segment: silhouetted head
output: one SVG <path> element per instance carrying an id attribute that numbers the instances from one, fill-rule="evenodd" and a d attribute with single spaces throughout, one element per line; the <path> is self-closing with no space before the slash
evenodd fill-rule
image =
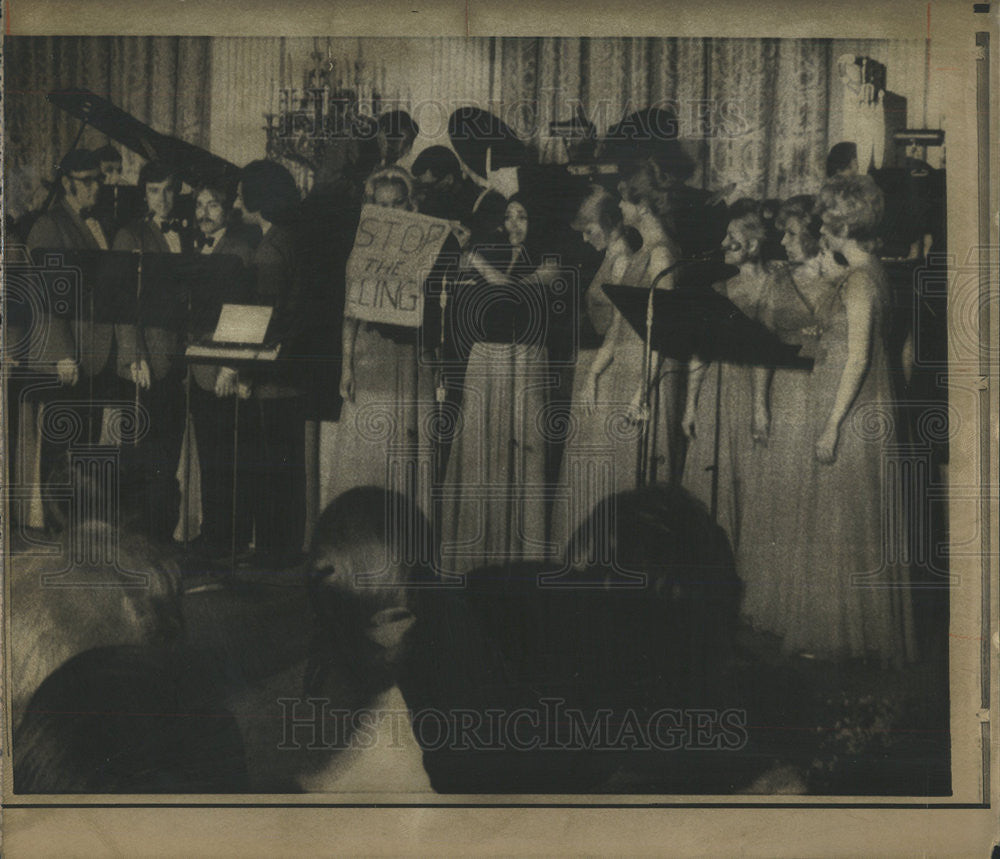
<path id="1" fill-rule="evenodd" d="M 19 793 L 229 793 L 247 790 L 243 744 L 235 718 L 217 702 L 206 697 L 190 663 L 181 664 L 156 649 L 118 646 L 92 649 L 73 658 L 54 671 L 35 693 L 14 735 L 14 789 Z"/>

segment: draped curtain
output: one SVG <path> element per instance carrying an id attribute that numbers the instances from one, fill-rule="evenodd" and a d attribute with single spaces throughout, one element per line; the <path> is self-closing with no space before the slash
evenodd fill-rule
<path id="1" fill-rule="evenodd" d="M 60 159 L 70 147 L 82 123 L 48 103 L 44 97 L 51 90 L 86 88 L 105 98 L 157 130 L 208 148 L 210 117 L 211 39 L 186 37 L 17 37 L 5 39 L 5 165 L 8 188 L 7 199 L 13 215 L 30 208 L 40 194 L 44 198 L 43 181 L 50 180 Z M 122 155 L 125 176 L 135 182 L 142 159 L 127 150 Z M 104 135 L 87 127 L 79 144 L 94 149 L 109 142 Z"/>
<path id="2" fill-rule="evenodd" d="M 815 190 L 821 178 L 828 142 L 830 42 L 815 40 L 605 38 L 601 39 L 503 39 L 501 101 L 507 106 L 506 114 L 519 133 L 543 145 L 550 121 L 570 119 L 578 103 L 601 132 L 630 111 L 654 104 L 675 109 L 682 143 L 700 169 L 694 181 L 715 189 L 734 184 L 733 196 L 785 196 Z"/>
<path id="3" fill-rule="evenodd" d="M 932 106 L 927 108 L 923 42 L 746 39 L 634 38 L 129 38 L 17 37 L 6 41 L 6 111 L 8 203 L 16 213 L 25 186 L 51 176 L 58 158 L 69 146 L 80 124 L 44 100 L 47 90 L 82 85 L 111 100 L 154 128 L 204 147 L 240 165 L 265 156 L 265 115 L 277 111 L 280 88 L 302 88 L 304 75 L 318 61 L 335 63 L 338 78 L 370 99 L 377 91 L 382 109 L 398 107 L 411 111 L 422 128 L 417 147 L 447 142 L 447 117 L 458 105 L 473 104 L 494 111 L 543 154 L 551 150 L 549 122 L 570 119 L 579 105 L 601 133 L 631 110 L 658 104 L 676 109 L 682 143 L 699 168 L 693 182 L 715 190 L 733 186 L 727 196 L 780 197 L 815 191 L 822 179 L 825 153 L 841 136 L 842 89 L 835 71 L 836 58 L 843 52 L 870 56 L 888 65 L 888 88 L 906 96 L 909 125 L 943 123 L 944 103 L 931 92 Z M 139 157 L 125 152 L 125 173 L 135 181 Z M 88 130 L 82 145 L 104 144 L 103 136 Z M 310 182 L 306 170 L 290 164 L 304 189 Z"/>

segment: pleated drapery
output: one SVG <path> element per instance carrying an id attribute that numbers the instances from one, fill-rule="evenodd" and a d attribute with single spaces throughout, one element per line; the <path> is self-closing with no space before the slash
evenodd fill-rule
<path id="1" fill-rule="evenodd" d="M 202 146 L 240 165 L 265 156 L 265 114 L 277 111 L 281 89 L 302 88 L 305 74 L 318 62 L 335 68 L 335 80 L 358 91 L 367 106 L 377 92 L 381 109 L 401 108 L 410 111 L 422 128 L 417 147 L 447 141 L 447 117 L 457 106 L 474 104 L 498 114 L 545 157 L 551 147 L 550 122 L 571 119 L 579 105 L 601 133 L 627 113 L 654 104 L 675 109 L 682 143 L 699 168 L 694 182 L 713 189 L 735 186 L 728 196 L 781 197 L 817 190 L 827 149 L 843 137 L 842 90 L 834 64 L 843 52 L 871 57 L 887 65 L 887 87 L 905 98 L 908 125 L 941 126 L 945 103 L 923 78 L 923 41 L 652 38 L 200 38 L 18 37 L 7 40 L 6 122 L 8 178 L 22 170 L 47 179 L 80 124 L 44 101 L 47 90 L 85 85 L 159 130 Z M 125 174 L 134 181 L 140 159 L 126 152 Z M 305 191 L 311 181 L 306 168 L 289 164 Z M 83 145 L 102 145 L 103 136 L 88 131 Z"/>
<path id="2" fill-rule="evenodd" d="M 41 183 L 52 178 L 60 158 L 69 150 L 82 122 L 47 102 L 45 95 L 52 90 L 90 89 L 158 131 L 209 148 L 211 59 L 212 39 L 197 37 L 16 37 L 5 39 L 5 168 L 12 187 L 6 201 L 15 215 L 31 208 L 35 197 L 45 194 Z M 143 159 L 133 153 L 123 150 L 123 172 L 134 183 Z M 103 134 L 87 127 L 79 145 L 94 149 L 109 142 Z"/>

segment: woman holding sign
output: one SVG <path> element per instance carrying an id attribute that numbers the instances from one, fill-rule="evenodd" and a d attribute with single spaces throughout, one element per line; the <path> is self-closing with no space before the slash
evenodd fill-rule
<path id="1" fill-rule="evenodd" d="M 424 273 L 435 260 L 448 233 L 447 223 L 405 214 L 415 212 L 412 181 L 407 172 L 394 166 L 375 171 L 366 183 L 365 204 L 347 271 L 348 283 L 343 326 L 343 362 L 340 386 L 343 405 L 332 448 L 335 454 L 322 505 L 352 487 L 371 485 L 392 489 L 412 498 L 425 515 L 430 515 L 430 491 L 433 472 L 432 445 L 429 438 L 435 404 L 433 367 L 436 323 L 424 313 Z M 380 216 L 371 206 L 398 211 Z"/>
<path id="2" fill-rule="evenodd" d="M 442 514 L 442 559 L 447 571 L 463 573 L 485 565 L 542 559 L 549 555 L 545 525 L 545 486 L 546 444 L 543 436 L 547 387 L 551 384 L 544 341 L 548 316 L 545 286 L 558 270 L 552 265 L 538 265 L 537 238 L 543 234 L 526 198 L 516 195 L 507 204 L 504 221 L 507 243 L 478 247 L 467 256 L 466 273 L 455 293 L 450 318 L 453 343 L 459 353 L 468 355 L 461 408 L 461 425 L 454 438 L 446 472 Z"/>

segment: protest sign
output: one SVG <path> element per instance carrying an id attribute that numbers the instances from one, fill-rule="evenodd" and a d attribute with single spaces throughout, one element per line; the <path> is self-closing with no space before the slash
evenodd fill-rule
<path id="1" fill-rule="evenodd" d="M 371 205 L 364 205 L 352 251 L 347 262 L 345 314 L 361 320 L 410 327 L 420 327 L 423 315 L 423 282 L 434 264 L 451 229 L 447 221 L 401 210 Z"/>

